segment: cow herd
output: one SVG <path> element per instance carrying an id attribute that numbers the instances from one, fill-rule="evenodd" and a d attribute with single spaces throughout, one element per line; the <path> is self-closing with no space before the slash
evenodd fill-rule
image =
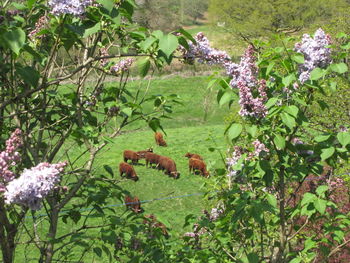
<path id="1" fill-rule="evenodd" d="M 124 174 L 125 177 L 134 181 L 138 181 L 139 179 L 133 166 L 134 165 L 138 164 L 141 159 L 144 159 L 146 167 L 157 169 L 163 171 L 167 175 L 175 179 L 179 178 L 180 174 L 177 170 L 175 161 L 169 157 L 160 155 L 154 153 L 152 148 L 148 148 L 150 149 L 140 151 L 124 150 L 123 154 L 123 158 L 124 162 L 119 163 L 119 170 L 121 178 Z M 191 153 L 187 153 L 183 156 L 189 158 L 189 172 L 195 174 L 197 170 L 203 176 L 207 178 L 209 177 L 209 173 L 206 168 L 206 165 L 202 157 L 198 154 Z M 126 207 L 136 213 L 142 212 L 141 203 L 137 196 L 133 197 L 127 195 L 124 200 Z M 165 225 L 158 221 L 157 221 L 155 216 L 152 214 L 144 217 L 148 219 L 148 224 L 150 224 L 154 227 L 160 228 L 165 236 L 167 236 Z M 154 137 L 157 145 L 166 147 L 167 145 L 164 139 L 162 134 L 160 132 L 156 132 Z"/>

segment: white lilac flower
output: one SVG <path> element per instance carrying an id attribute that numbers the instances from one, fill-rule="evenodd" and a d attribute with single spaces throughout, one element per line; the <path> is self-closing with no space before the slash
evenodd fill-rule
<path id="1" fill-rule="evenodd" d="M 236 146 L 235 147 L 231 157 L 226 159 L 227 162 L 228 172 L 227 176 L 230 177 L 235 177 L 239 171 L 234 168 L 234 167 L 238 162 L 238 161 L 241 157 L 243 153 L 243 151 L 242 147 Z"/>
<path id="2" fill-rule="evenodd" d="M 257 158 L 262 151 L 263 151 L 267 153 L 269 152 L 269 149 L 264 145 L 266 144 L 264 144 L 257 139 L 253 143 L 255 149 L 254 154 Z"/>
<path id="3" fill-rule="evenodd" d="M 325 33 L 322 29 L 318 29 L 315 33 L 313 39 L 309 34 L 304 34 L 301 43 L 297 43 L 294 50 L 304 55 L 304 63 L 299 65 L 299 81 L 302 83 L 306 82 L 310 77 L 311 71 L 317 67 L 324 68 L 328 66 L 331 62 L 331 49 L 326 46 L 331 45 L 331 40 L 329 35 Z"/>
<path id="4" fill-rule="evenodd" d="M 65 165 L 67 164 L 62 162 L 57 164 L 41 163 L 34 167 L 30 169 L 25 169 L 19 177 L 13 180 L 6 185 L 6 190 L 4 194 L 6 204 L 18 204 L 26 206 L 33 210 L 38 210 L 41 206 L 41 200 L 46 197 L 55 186 L 59 183 L 60 179 L 60 175 L 63 171 Z"/>

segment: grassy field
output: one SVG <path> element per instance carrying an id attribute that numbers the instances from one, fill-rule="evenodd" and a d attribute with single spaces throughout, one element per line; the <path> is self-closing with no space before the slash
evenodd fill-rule
<path id="1" fill-rule="evenodd" d="M 191 226 L 183 227 L 187 214 L 201 215 L 203 209 L 212 207 L 210 203 L 201 194 L 207 191 L 205 184 L 211 182 L 215 176 L 215 168 L 223 168 L 223 162 L 218 151 L 210 151 L 209 148 L 216 147 L 225 155 L 226 147 L 224 136 L 224 118 L 228 113 L 227 107 L 219 108 L 216 102 L 216 91 L 207 91 L 208 76 L 187 78 L 179 77 L 152 80 L 148 91 L 149 95 L 162 94 L 166 95 L 175 93 L 180 96 L 183 105 L 175 105 L 171 115 L 172 119 L 164 119 L 162 124 L 167 134 L 165 138 L 169 147 L 160 147 L 155 145 L 154 134 L 143 122 L 132 126 L 140 129 L 135 132 L 126 133 L 118 137 L 99 154 L 94 165 L 95 176 L 108 175 L 103 167 L 107 165 L 112 168 L 114 174 L 110 179 L 118 182 L 118 187 L 132 195 L 136 195 L 143 201 L 148 201 L 142 205 L 144 210 L 143 214 L 155 214 L 159 220 L 163 221 L 170 230 L 171 236 L 170 242 L 174 241 L 185 232 L 190 230 Z M 122 159 L 122 154 L 124 149 L 142 150 L 153 146 L 155 153 L 168 156 L 176 161 L 178 171 L 181 173 L 180 178 L 176 180 L 157 170 L 145 167 L 144 161 L 140 161 L 140 165 L 134 167 L 140 179 L 138 182 L 119 178 L 118 166 Z M 188 159 L 184 157 L 186 152 L 193 152 L 201 154 L 205 159 L 212 176 L 209 180 L 198 175 L 193 175 L 188 173 Z M 37 250 L 28 245 L 20 245 L 16 255 L 16 262 L 29 262 L 37 260 Z M 109 197 L 106 201 L 105 209 L 113 206 L 116 216 L 125 217 L 125 208 L 119 199 Z M 69 219 L 66 224 L 61 222 L 64 217 L 60 217 L 58 237 L 78 227 Z M 146 81 L 133 81 L 128 84 L 131 91 L 141 88 L 145 92 Z M 87 224 L 92 226 L 101 224 L 101 218 L 88 218 Z M 88 230 L 89 236 L 100 236 L 99 231 Z M 97 195 L 102 194 L 99 190 L 92 187 L 90 191 Z M 32 227 L 31 218 L 27 218 L 26 222 L 28 229 Z M 88 262 L 104 262 L 104 258 L 97 258 Z M 79 147 L 71 147 L 71 153 L 79 152 Z M 80 222 L 91 210 L 80 211 L 83 216 Z M 145 104 L 144 110 L 151 110 L 152 104 Z M 92 251 L 85 256 L 89 258 L 93 257 Z M 47 218 L 43 218 L 43 226 L 47 224 Z M 204 107 L 204 100 L 208 106 Z M 121 190 L 115 189 L 116 193 Z"/>

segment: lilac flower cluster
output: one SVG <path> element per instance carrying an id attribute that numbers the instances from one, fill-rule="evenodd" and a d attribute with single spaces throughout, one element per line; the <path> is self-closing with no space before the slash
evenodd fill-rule
<path id="1" fill-rule="evenodd" d="M 38 19 L 39 20 L 35 23 L 35 27 L 28 35 L 28 37 L 33 40 L 40 31 L 45 28 L 45 27 L 48 23 L 48 19 L 47 16 L 43 16 Z M 40 38 L 42 38 L 42 36 L 37 37 Z"/>
<path id="2" fill-rule="evenodd" d="M 249 45 L 241 59 L 240 64 L 230 62 L 225 64 L 226 72 L 232 79 L 230 83 L 233 89 L 239 87 L 239 83 L 250 88 L 256 86 L 257 82 L 258 68 L 256 64 L 256 59 L 254 55 L 254 50 L 253 46 Z"/>
<path id="3" fill-rule="evenodd" d="M 128 71 L 132 65 L 134 61 L 134 59 L 130 58 L 123 60 L 120 61 L 116 64 L 110 68 L 110 71 L 115 73 L 116 74 L 120 74 L 120 73 Z"/>
<path id="4" fill-rule="evenodd" d="M 41 206 L 41 200 L 46 197 L 49 193 L 55 186 L 60 180 L 60 175 L 67 164 L 68 163 L 62 162 L 57 164 L 41 163 L 34 167 L 30 169 L 25 169 L 19 177 L 15 179 L 8 183 L 6 187 L 6 191 L 4 194 L 6 204 L 12 204 L 14 203 L 23 205 L 28 207 L 33 210 L 38 210 Z"/>
<path id="5" fill-rule="evenodd" d="M 239 114 L 242 116 L 251 116 L 257 118 L 266 117 L 268 111 L 264 104 L 264 103 L 267 99 L 266 88 L 266 82 L 265 80 L 261 80 L 259 81 L 258 92 L 258 96 L 256 97 L 253 96 L 253 89 L 248 86 L 243 84 L 245 82 L 241 81 L 238 82 L 239 94 L 240 100 L 239 98 L 239 103 L 241 107 Z"/>
<path id="6" fill-rule="evenodd" d="M 4 183 L 8 182 L 14 179 L 14 174 L 10 169 L 11 166 L 15 166 L 18 161 L 20 160 L 20 156 L 19 152 L 15 151 L 23 144 L 21 137 L 22 133 L 20 129 L 16 129 L 11 135 L 9 139 L 6 142 L 6 146 L 5 150 L 0 153 L 0 192 L 4 192 L 5 188 Z"/>
<path id="7" fill-rule="evenodd" d="M 265 117 L 267 114 L 267 110 L 264 103 L 267 99 L 266 86 L 266 80 L 260 80 L 259 82 L 257 78 L 258 74 L 258 68 L 256 64 L 256 59 L 254 55 L 254 48 L 250 45 L 245 52 L 244 56 L 241 59 L 240 64 L 229 62 L 224 65 L 227 73 L 232 79 L 230 82 L 230 87 L 239 89 L 239 103 L 241 107 L 239 114 L 242 116 L 252 116 L 257 118 L 261 117 Z"/>
<path id="8" fill-rule="evenodd" d="M 235 170 L 234 167 L 238 162 L 238 161 L 241 157 L 243 153 L 243 151 L 242 147 L 238 146 L 234 146 L 234 150 L 231 157 L 226 159 L 227 162 L 228 172 L 227 176 L 230 177 L 235 177 L 239 171 Z"/>
<path id="9" fill-rule="evenodd" d="M 185 60 L 190 63 L 193 63 L 197 57 L 199 63 L 205 63 L 210 65 L 217 64 L 225 64 L 231 60 L 230 56 L 224 51 L 218 50 L 211 47 L 209 41 L 201 31 L 194 38 L 196 41 L 196 45 L 189 41 L 189 50 L 187 50 L 182 46 L 179 48 L 182 53 Z"/>
<path id="10" fill-rule="evenodd" d="M 93 4 L 94 0 L 49 0 L 48 4 L 51 9 L 51 13 L 54 15 L 58 16 L 62 14 L 72 14 L 72 15 L 77 17 L 81 16 L 85 13 L 85 9 L 89 6 Z"/>
<path id="11" fill-rule="evenodd" d="M 266 144 L 264 144 L 257 139 L 258 140 L 256 140 L 252 143 L 255 149 L 254 154 L 257 158 L 259 156 L 262 151 L 263 151 L 267 153 L 269 152 L 269 149 L 264 145 Z"/>
<path id="12" fill-rule="evenodd" d="M 310 37 L 310 35 L 306 34 L 303 35 L 302 42 L 295 45 L 295 51 L 296 51 L 304 55 L 304 60 L 305 60 L 304 64 L 299 65 L 299 81 L 302 83 L 306 82 L 310 77 L 311 71 L 317 67 L 323 68 L 328 66 L 331 62 L 331 49 L 325 46 L 331 45 L 331 37 L 327 34 L 320 28 L 314 33 L 314 38 Z"/>

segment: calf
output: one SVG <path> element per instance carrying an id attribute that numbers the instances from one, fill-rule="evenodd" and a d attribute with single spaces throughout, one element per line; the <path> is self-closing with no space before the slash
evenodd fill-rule
<path id="1" fill-rule="evenodd" d="M 156 144 L 160 146 L 164 146 L 166 147 L 167 145 L 164 139 L 163 140 L 163 136 L 162 133 L 158 132 L 155 133 L 155 138 Z"/>
<path id="2" fill-rule="evenodd" d="M 180 174 L 179 173 L 176 168 L 176 164 L 173 160 L 168 157 L 165 156 L 161 156 L 159 159 L 159 169 L 164 170 L 165 170 L 165 174 L 167 174 L 175 178 L 176 179 L 178 179 Z"/>
<path id="3" fill-rule="evenodd" d="M 135 183 L 139 179 L 132 165 L 129 164 L 125 162 L 121 162 L 119 165 L 120 176 L 122 177 L 124 173 L 126 176 L 126 177 L 130 179 L 135 181 Z"/>
<path id="4" fill-rule="evenodd" d="M 151 215 L 145 215 L 145 219 L 144 219 L 143 223 L 148 225 L 150 231 L 150 233 L 152 229 L 157 229 L 157 228 L 161 230 L 163 235 L 167 238 L 169 237 L 166 226 L 161 222 L 157 220 L 156 216 L 153 214 L 149 214 Z M 153 237 L 153 236 L 154 235 L 150 236 Z"/>
<path id="5" fill-rule="evenodd" d="M 141 155 L 137 152 L 135 152 L 131 150 L 124 150 L 123 154 L 124 160 L 124 162 L 128 162 L 126 161 L 131 160 L 132 163 L 137 163 L 139 162 L 137 161 L 141 159 Z"/>
<path id="6" fill-rule="evenodd" d="M 189 172 L 193 171 L 194 174 L 195 172 L 195 170 L 199 170 L 202 176 L 209 177 L 209 174 L 206 168 L 206 164 L 201 160 L 193 158 L 190 158 L 189 161 Z"/>
<path id="7" fill-rule="evenodd" d="M 196 159 L 203 160 L 203 159 L 200 155 L 192 153 L 189 153 L 189 152 L 185 154 L 185 157 L 190 158 L 188 159 L 192 158 Z"/>
<path id="8" fill-rule="evenodd" d="M 131 209 L 133 212 L 138 213 L 142 212 L 141 205 L 139 198 L 137 196 L 133 197 L 126 195 L 124 199 L 125 204 L 127 208 L 127 209 Z"/>
<path id="9" fill-rule="evenodd" d="M 159 162 L 160 155 L 152 153 L 153 152 L 147 152 L 145 155 L 146 166 L 147 168 L 149 163 L 151 168 L 153 163 L 154 164 L 157 166 L 158 166 Z"/>

